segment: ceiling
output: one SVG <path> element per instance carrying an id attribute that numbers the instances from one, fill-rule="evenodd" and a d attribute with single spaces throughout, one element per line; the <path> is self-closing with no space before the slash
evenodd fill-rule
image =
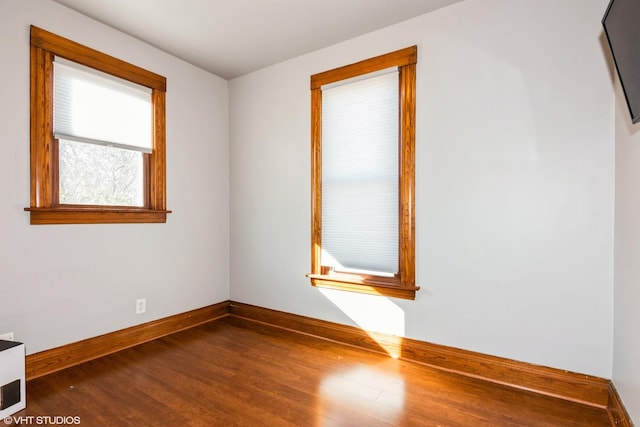
<path id="1" fill-rule="evenodd" d="M 231 79 L 273 64 L 418 16 L 461 0 L 133 0 L 53 0 L 63 5 L 132 36 L 221 77 Z"/>

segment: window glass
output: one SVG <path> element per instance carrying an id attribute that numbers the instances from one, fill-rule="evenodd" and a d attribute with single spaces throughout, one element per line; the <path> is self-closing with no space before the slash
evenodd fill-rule
<path id="1" fill-rule="evenodd" d="M 130 206 L 143 207 L 144 201 L 143 154 L 136 151 L 65 140 L 59 140 L 59 204 Z"/>

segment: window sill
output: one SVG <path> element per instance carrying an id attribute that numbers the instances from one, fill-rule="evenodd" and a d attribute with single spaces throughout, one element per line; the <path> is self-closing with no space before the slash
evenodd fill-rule
<path id="1" fill-rule="evenodd" d="M 404 299 L 415 300 L 415 293 L 421 287 L 410 285 L 403 285 L 395 280 L 385 280 L 383 277 L 378 280 L 370 278 L 363 279 L 358 276 L 350 275 L 342 275 L 332 274 L 328 275 L 316 274 L 308 274 L 307 276 L 311 281 L 311 285 L 317 287 L 341 290 L 359 293 L 399 298 Z"/>
<path id="2" fill-rule="evenodd" d="M 172 212 L 167 210 L 156 210 L 136 208 L 80 207 L 57 207 L 53 208 L 25 208 L 25 211 L 30 212 L 30 223 L 33 225 L 56 224 L 100 224 L 123 223 L 166 223 L 166 215 Z"/>

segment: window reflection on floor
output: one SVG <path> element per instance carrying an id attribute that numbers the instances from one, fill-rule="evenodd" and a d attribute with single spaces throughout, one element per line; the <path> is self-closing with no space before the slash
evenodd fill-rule
<path id="1" fill-rule="evenodd" d="M 381 423 L 379 422 L 394 424 L 399 420 L 403 412 L 405 399 L 405 384 L 402 377 L 389 372 L 389 366 L 385 366 L 385 369 L 362 365 L 351 368 L 340 370 L 323 379 L 319 385 L 317 410 L 318 418 L 317 426 L 350 425 L 371 425 L 370 422 Z M 387 363 L 396 363 L 391 358 Z M 349 419 L 345 419 L 345 414 L 350 414 Z"/>

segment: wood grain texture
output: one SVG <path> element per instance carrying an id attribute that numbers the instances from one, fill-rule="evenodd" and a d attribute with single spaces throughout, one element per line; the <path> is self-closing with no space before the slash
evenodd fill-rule
<path id="1" fill-rule="evenodd" d="M 150 156 L 149 165 L 149 197 L 150 209 L 159 211 L 166 210 L 167 205 L 166 198 L 166 92 L 154 89 L 152 93 L 153 115 L 153 152 Z"/>
<path id="2" fill-rule="evenodd" d="M 52 101 L 53 82 L 51 62 L 53 58 L 50 53 L 36 46 L 31 46 L 30 53 L 30 101 L 31 105 L 30 138 L 31 202 L 32 207 L 50 206 L 52 202 L 51 188 L 52 184 L 51 151 L 52 140 L 53 106 Z"/>
<path id="3" fill-rule="evenodd" d="M 606 410 L 486 382 L 380 354 L 233 316 L 229 316 L 28 382 L 26 416 L 66 415 L 80 417 L 82 426 L 152 426 L 179 425 L 202 426 L 413 426 L 481 427 L 486 426 L 569 427 L 610 426 Z"/>
<path id="4" fill-rule="evenodd" d="M 401 359 L 415 362 L 450 372 L 499 384 L 601 408 L 607 408 L 609 401 L 609 380 L 526 363 L 445 346 L 378 333 L 370 333 L 358 328 L 231 301 L 230 311 L 232 315 L 295 331 L 320 337 L 374 351 L 389 354 Z"/>
<path id="5" fill-rule="evenodd" d="M 403 66 L 417 63 L 417 46 L 413 46 L 371 58 L 341 67 L 316 74 L 311 77 L 310 89 L 317 89 L 324 85 L 338 81 L 377 71 L 396 66 Z"/>
<path id="6" fill-rule="evenodd" d="M 312 210 L 311 257 L 311 271 L 307 276 L 311 281 L 312 286 L 323 287 L 361 293 L 387 296 L 406 299 L 415 299 L 415 292 L 420 289 L 415 283 L 415 140 L 416 76 L 417 46 L 410 47 L 317 74 L 311 76 L 311 206 Z M 399 160 L 398 185 L 399 190 L 398 211 L 398 271 L 391 277 L 358 273 L 339 273 L 326 266 L 321 265 L 322 249 L 322 109 L 322 85 L 341 81 L 350 78 L 385 69 L 397 66 L 399 75 L 398 87 L 399 106 L 398 152 Z"/>
<path id="7" fill-rule="evenodd" d="M 322 152 L 321 148 L 322 128 L 322 115 L 321 111 L 322 101 L 322 91 L 318 88 L 311 90 L 311 118 L 312 122 L 311 129 L 311 274 L 317 274 L 321 273 L 322 232 Z"/>
<path id="8" fill-rule="evenodd" d="M 157 74 L 152 72 L 73 41 L 57 35 L 35 26 L 31 26 L 30 33 L 30 43 L 33 46 L 78 63 L 150 88 L 162 91 L 166 91 L 166 78 Z"/>
<path id="9" fill-rule="evenodd" d="M 610 421 L 612 426 L 621 427 L 633 427 L 634 425 L 626 409 L 623 404 L 621 399 L 613 383 L 611 383 L 608 390 L 609 394 L 608 411 Z"/>
<path id="10" fill-rule="evenodd" d="M 172 211 L 149 210 L 151 209 L 101 208 L 86 209 L 72 208 L 25 208 L 26 211 L 30 212 L 30 224 L 35 225 L 68 224 L 92 224 L 137 223 L 165 223 L 167 214 Z"/>
<path id="11" fill-rule="evenodd" d="M 366 276 L 353 277 L 356 275 L 351 275 L 343 281 L 342 279 L 343 275 L 336 273 L 326 275 L 320 274 L 316 275 L 307 273 L 306 277 L 310 278 L 312 286 L 348 291 L 365 294 L 399 298 L 413 300 L 415 299 L 415 292 L 420 288 L 415 286 L 405 286 L 401 287 L 397 285 L 397 279 L 389 284 L 380 281 L 378 277 Z"/>
<path id="12" fill-rule="evenodd" d="M 416 82 L 416 66 L 415 61 L 400 68 L 399 72 L 400 86 L 400 177 L 399 195 L 400 209 L 400 219 L 399 242 L 400 250 L 399 271 L 401 287 L 407 289 L 415 288 L 415 148 Z"/>
<path id="13" fill-rule="evenodd" d="M 164 351 L 183 353 L 188 350 L 171 349 L 179 342 L 168 336 L 177 331 L 176 337 L 191 330 L 218 328 L 218 322 L 239 327 L 249 334 L 281 336 L 278 330 L 286 331 L 287 340 L 294 342 L 313 341 L 313 348 L 340 348 L 340 352 L 357 352 L 363 364 L 370 357 L 409 362 L 424 367 L 432 378 L 459 378 L 454 381 L 471 382 L 464 387 L 483 388 L 482 395 L 514 393 L 514 400 L 504 409 L 511 414 L 495 424 L 486 420 L 478 425 L 561 425 L 606 425 L 628 427 L 634 427 L 612 383 L 604 379 L 529 364 L 448 347 L 376 333 L 368 333 L 358 328 L 231 301 L 227 301 L 214 305 L 39 353 L 27 357 L 27 377 L 32 391 L 35 378 L 45 377 L 49 388 L 54 384 L 64 394 L 58 385 L 57 371 L 71 372 L 79 366 L 80 378 L 87 373 L 86 361 L 102 366 L 98 359 L 124 349 L 134 352 L 137 344 L 160 340 L 169 340 L 173 345 L 163 345 Z M 537 399 L 549 406 L 540 413 L 564 412 L 568 408 L 575 412 L 564 421 L 540 423 L 513 423 L 511 405 L 522 410 L 522 402 Z M 220 365 L 226 356 L 238 361 L 247 356 L 244 351 L 235 355 L 211 349 L 211 352 L 197 351 L 192 357 L 211 361 L 206 369 Z M 291 347 L 284 355 L 268 352 L 260 356 L 257 364 L 270 367 L 279 360 L 286 362 L 297 350 Z M 236 406 L 234 384 L 229 384 L 222 399 L 223 412 L 231 410 L 224 405 Z M 235 351 L 246 345 L 235 341 L 236 331 L 229 335 L 225 345 Z M 203 403 L 196 399 L 187 410 L 188 416 L 199 417 L 198 407 Z M 112 366 L 106 361 L 98 374 L 89 369 L 89 375 L 111 375 Z M 412 414 L 410 410 L 404 419 L 409 425 L 418 420 L 426 414 Z M 268 374 L 288 378 L 291 373 L 286 363 L 281 372 Z M 233 378 L 245 375 L 247 362 L 243 361 Z M 307 362 L 316 365 L 332 365 L 332 359 L 326 359 Z M 109 392 L 110 399 L 118 395 L 118 380 L 114 382 L 115 389 Z M 256 376 L 251 382 L 263 377 L 256 366 L 251 374 Z M 152 392 L 169 397 L 172 391 L 159 390 Z M 260 405 L 269 405 L 267 397 L 259 395 Z M 480 401 L 466 404 L 476 409 L 484 404 Z M 339 417 L 363 416 L 347 411 Z M 150 386 L 159 388 L 163 382 L 159 378 Z M 30 401 L 29 409 L 38 408 L 40 403 Z M 310 380 L 298 372 L 298 380 L 304 382 Z M 28 414 L 43 413 L 45 406 Z M 594 423 L 586 422 L 585 416 L 593 417 Z M 115 405 L 130 404 L 129 400 L 118 403 L 117 398 Z M 105 409 L 99 404 L 95 409 L 99 413 Z M 60 404 L 70 404 L 66 396 Z M 260 389 L 270 395 L 276 391 Z M 251 349 L 261 346 L 253 342 Z M 375 423 L 381 420 L 367 419 Z"/>
<path id="14" fill-rule="evenodd" d="M 40 377 L 97 358 L 173 333 L 228 315 L 228 301 L 164 318 L 110 333 L 80 341 L 26 356 L 26 376 L 28 380 Z"/>
<path id="15" fill-rule="evenodd" d="M 30 212 L 31 224 L 85 224 L 108 223 L 166 223 L 166 215 L 172 211 L 166 210 L 166 111 L 165 102 L 166 78 L 141 68 L 31 25 L 30 54 L 30 103 L 31 114 L 30 139 L 31 189 L 30 206 L 24 210 Z M 58 146 L 53 137 L 53 62 L 56 55 L 152 89 L 153 119 L 153 151 L 145 161 L 145 209 L 121 207 L 59 205 Z"/>

